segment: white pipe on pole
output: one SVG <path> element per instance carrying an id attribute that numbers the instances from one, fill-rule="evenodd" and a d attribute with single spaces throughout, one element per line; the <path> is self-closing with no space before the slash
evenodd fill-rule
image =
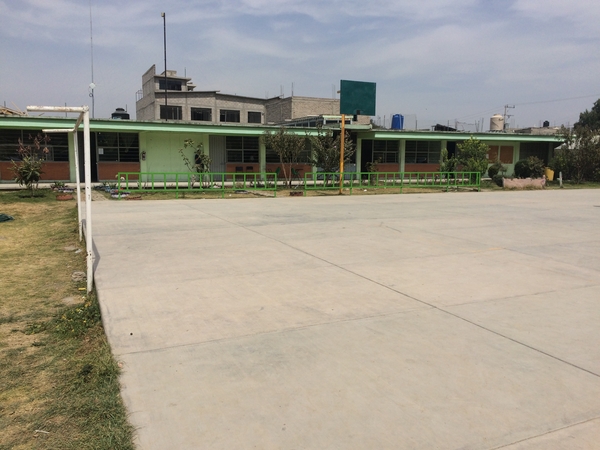
<path id="1" fill-rule="evenodd" d="M 81 189 L 79 169 L 78 146 L 77 128 L 73 133 L 74 150 L 74 154 L 76 177 L 76 189 L 77 197 L 78 219 L 78 223 L 79 241 L 82 242 L 82 228 L 81 193 Z"/>
<path id="2" fill-rule="evenodd" d="M 89 117 L 89 109 L 86 105 L 83 110 L 84 136 L 84 157 L 85 179 L 86 216 L 86 239 L 87 261 L 87 291 L 89 294 L 92 290 L 93 282 L 93 239 L 92 235 L 91 184 L 90 130 Z"/>
<path id="3" fill-rule="evenodd" d="M 84 158 L 85 180 L 86 204 L 86 241 L 87 263 L 87 292 L 90 293 L 93 285 L 93 247 L 91 207 L 91 169 L 90 146 L 89 106 L 75 107 L 27 106 L 27 111 L 50 112 L 80 113 L 74 128 L 60 131 L 71 131 L 76 133 L 83 116 L 84 130 Z M 78 202 L 80 198 L 80 181 L 78 178 Z M 76 155 L 76 167 L 78 164 L 78 159 Z M 78 151 L 77 144 L 74 151 Z M 76 175 L 79 179 L 79 170 Z"/>
<path id="4" fill-rule="evenodd" d="M 78 146 L 77 131 L 83 117 L 83 113 L 80 113 L 76 124 L 73 129 L 43 129 L 42 132 L 47 133 L 60 133 L 69 132 L 73 133 L 74 147 L 74 156 L 76 175 L 77 206 L 78 212 L 78 223 L 79 241 L 82 241 L 82 225 L 81 202 L 81 193 L 80 182 L 79 169 Z"/>
<path id="5" fill-rule="evenodd" d="M 59 106 L 61 107 L 45 106 L 27 106 L 27 111 L 50 112 L 65 112 L 80 113 L 85 111 L 90 109 L 86 106 L 80 107 L 67 107 Z"/>

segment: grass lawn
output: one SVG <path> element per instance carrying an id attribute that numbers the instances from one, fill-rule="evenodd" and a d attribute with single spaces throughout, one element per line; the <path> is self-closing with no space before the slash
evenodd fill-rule
<path id="1" fill-rule="evenodd" d="M 95 295 L 86 296 L 85 281 L 72 282 L 73 271 L 85 271 L 85 243 L 78 241 L 76 201 L 56 202 L 54 193 L 44 190 L 44 198 L 21 198 L 26 192 L 0 192 L 0 212 L 13 216 L 15 220 L 0 224 L 0 449 L 132 449 L 133 428 L 129 425 L 119 391 L 119 368 L 110 351 L 100 319 L 100 313 Z"/>

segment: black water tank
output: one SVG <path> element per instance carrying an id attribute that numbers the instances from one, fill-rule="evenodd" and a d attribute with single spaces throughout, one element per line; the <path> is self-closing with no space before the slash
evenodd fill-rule
<path id="1" fill-rule="evenodd" d="M 111 115 L 111 119 L 124 120 L 128 120 L 130 119 L 130 115 L 122 108 L 116 108 L 115 113 L 114 111 Z"/>
<path id="2" fill-rule="evenodd" d="M 546 121 L 543 122 L 543 126 L 544 128 L 548 128 L 550 126 L 550 122 L 546 120 Z"/>

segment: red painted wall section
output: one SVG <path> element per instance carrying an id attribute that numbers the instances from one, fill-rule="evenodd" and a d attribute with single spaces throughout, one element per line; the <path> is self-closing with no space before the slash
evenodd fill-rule
<path id="1" fill-rule="evenodd" d="M 15 178 L 10 168 L 13 164 L 10 162 L 0 162 L 0 181 L 11 181 Z"/>
<path id="2" fill-rule="evenodd" d="M 260 165 L 257 163 L 226 163 L 226 169 L 227 173 L 260 173 Z M 301 177 L 303 177 L 305 172 L 312 172 L 312 167 L 308 164 L 294 164 L 292 167 L 298 171 Z M 281 163 L 266 163 L 266 173 L 273 173 L 276 171 L 277 167 L 281 167 Z M 283 169 L 282 167 L 280 173 L 283 177 Z"/>
<path id="3" fill-rule="evenodd" d="M 258 163 L 226 163 L 226 173 L 255 173 L 259 172 L 260 167 Z"/>
<path id="4" fill-rule="evenodd" d="M 379 163 L 377 167 L 378 172 L 399 172 L 400 168 L 400 164 L 396 163 Z"/>
<path id="5" fill-rule="evenodd" d="M 115 182 L 118 172 L 140 172 L 140 162 L 98 162 L 97 166 L 98 168 L 98 179 L 101 181 L 111 181 Z"/>
<path id="6" fill-rule="evenodd" d="M 43 164 L 42 169 L 44 173 L 42 174 L 41 179 L 43 181 L 70 181 L 70 171 L 68 162 L 48 162 Z M 0 162 L 0 180 L 14 182 L 14 175 L 11 170 L 12 164 L 11 162 Z"/>
<path id="7" fill-rule="evenodd" d="M 297 170 L 301 179 L 303 179 L 306 172 L 312 172 L 312 166 L 308 164 L 295 164 L 291 166 Z M 275 173 L 277 167 L 281 167 L 279 179 L 283 179 L 283 166 L 279 163 L 266 163 L 266 173 Z"/>
<path id="8" fill-rule="evenodd" d="M 405 164 L 405 172 L 438 172 L 440 167 L 439 164 Z"/>

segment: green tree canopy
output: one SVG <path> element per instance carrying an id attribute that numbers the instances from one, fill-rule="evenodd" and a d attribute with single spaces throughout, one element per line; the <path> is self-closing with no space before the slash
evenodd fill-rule
<path id="1" fill-rule="evenodd" d="M 463 171 L 474 172 L 479 172 L 483 175 L 486 171 L 488 167 L 488 161 L 487 157 L 489 150 L 489 146 L 472 136 L 471 136 L 469 140 L 463 142 L 457 145 L 458 149 L 458 155 L 457 160 L 463 167 Z"/>
<path id="2" fill-rule="evenodd" d="M 332 129 L 324 129 L 320 126 L 316 136 L 309 136 L 312 151 L 310 163 L 325 172 L 338 172 L 340 163 L 340 140 L 339 136 L 334 136 Z M 346 133 L 344 144 L 344 161 L 345 163 L 350 161 L 355 151 L 355 147 L 350 137 L 350 133 Z"/>
<path id="3" fill-rule="evenodd" d="M 574 124 L 575 129 L 579 128 L 586 127 L 592 130 L 600 130 L 600 98 L 594 104 L 591 110 L 589 112 L 587 109 L 581 113 L 580 112 L 579 121 Z"/>
<path id="4" fill-rule="evenodd" d="M 275 133 L 268 131 L 263 134 L 266 147 L 271 149 L 276 152 L 280 159 L 283 170 L 284 177 L 287 183 L 291 188 L 292 174 L 292 165 L 297 164 L 300 155 L 306 146 L 305 137 L 291 132 L 283 126 Z"/>
<path id="5" fill-rule="evenodd" d="M 562 172 L 563 178 L 579 183 L 587 181 L 600 181 L 600 129 L 592 129 L 586 126 L 580 126 L 575 131 L 562 127 L 560 132 L 564 142 L 560 147 L 555 149 L 554 156 L 548 165 L 556 172 Z"/>

